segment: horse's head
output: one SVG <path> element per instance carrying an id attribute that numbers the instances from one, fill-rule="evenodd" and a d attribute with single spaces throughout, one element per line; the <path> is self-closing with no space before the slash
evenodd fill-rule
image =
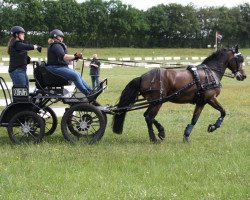
<path id="1" fill-rule="evenodd" d="M 237 80 L 242 81 L 246 78 L 246 74 L 243 66 L 244 60 L 244 59 L 240 52 L 239 51 L 238 44 L 236 47 L 229 52 L 229 59 L 227 67 L 230 69 L 235 76 Z"/>

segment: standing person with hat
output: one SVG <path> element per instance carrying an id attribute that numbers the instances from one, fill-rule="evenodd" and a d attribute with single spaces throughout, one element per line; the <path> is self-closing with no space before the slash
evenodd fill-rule
<path id="1" fill-rule="evenodd" d="M 78 53 L 72 54 L 68 54 L 67 47 L 63 42 L 64 38 L 64 35 L 62 31 L 58 29 L 55 29 L 50 32 L 50 37 L 48 41 L 49 45 L 47 53 L 47 67 L 48 71 L 61 76 L 70 81 L 73 81 L 75 85 L 82 93 L 86 95 L 90 95 L 92 91 L 90 87 L 87 83 L 81 76 L 81 74 L 73 69 L 69 68 L 69 63 L 74 60 L 82 59 L 82 54 Z"/>
<path id="2" fill-rule="evenodd" d="M 92 82 L 92 87 L 93 89 L 98 87 L 99 85 L 100 68 L 100 66 L 101 64 L 97 57 L 97 54 L 94 54 L 92 59 L 90 63 L 90 74 Z"/>
<path id="3" fill-rule="evenodd" d="M 25 30 L 20 26 L 15 26 L 11 28 L 11 32 L 12 36 L 9 40 L 7 48 L 8 48 L 8 53 L 10 57 L 9 68 L 9 74 L 12 80 L 14 86 L 15 85 L 28 86 L 29 82 L 28 77 L 26 72 L 27 70 L 27 66 L 30 62 L 30 58 L 28 55 L 27 51 L 36 49 L 40 52 L 42 51 L 42 47 L 41 46 L 24 43 L 25 34 Z"/>

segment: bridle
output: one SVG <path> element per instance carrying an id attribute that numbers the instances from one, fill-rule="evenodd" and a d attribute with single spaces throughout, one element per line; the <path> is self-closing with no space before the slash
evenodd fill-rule
<path id="1" fill-rule="evenodd" d="M 244 61 L 244 59 L 240 52 L 237 52 L 237 53 L 233 51 L 232 51 L 234 55 L 234 57 L 229 61 L 228 66 L 228 67 L 232 72 L 237 79 L 238 80 L 244 80 L 246 77 L 243 75 L 242 74 L 240 71 L 241 63 L 245 62 Z"/>
<path id="2" fill-rule="evenodd" d="M 232 73 L 235 74 L 238 72 L 239 72 L 240 66 L 240 64 L 238 56 L 242 56 L 241 55 L 239 52 L 238 54 L 234 54 L 234 57 L 230 60 L 228 64 L 228 68 L 231 69 Z"/>

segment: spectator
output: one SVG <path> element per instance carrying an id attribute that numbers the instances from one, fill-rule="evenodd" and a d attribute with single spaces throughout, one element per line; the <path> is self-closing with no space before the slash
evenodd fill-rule
<path id="1" fill-rule="evenodd" d="M 92 82 L 92 87 L 93 89 L 97 89 L 97 88 L 99 85 L 100 68 L 100 64 L 101 64 L 97 57 L 97 54 L 94 54 L 92 59 L 90 63 L 90 74 Z"/>

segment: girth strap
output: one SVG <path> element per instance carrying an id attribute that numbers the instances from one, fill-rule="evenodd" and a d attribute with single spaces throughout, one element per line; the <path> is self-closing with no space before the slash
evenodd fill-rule
<path id="1" fill-rule="evenodd" d="M 199 97 L 201 97 L 201 92 L 202 88 L 200 80 L 200 76 L 198 72 L 198 70 L 196 66 L 188 66 L 187 69 L 188 70 L 192 73 L 194 80 L 195 83 L 197 87 L 197 92 L 196 92 Z"/>

